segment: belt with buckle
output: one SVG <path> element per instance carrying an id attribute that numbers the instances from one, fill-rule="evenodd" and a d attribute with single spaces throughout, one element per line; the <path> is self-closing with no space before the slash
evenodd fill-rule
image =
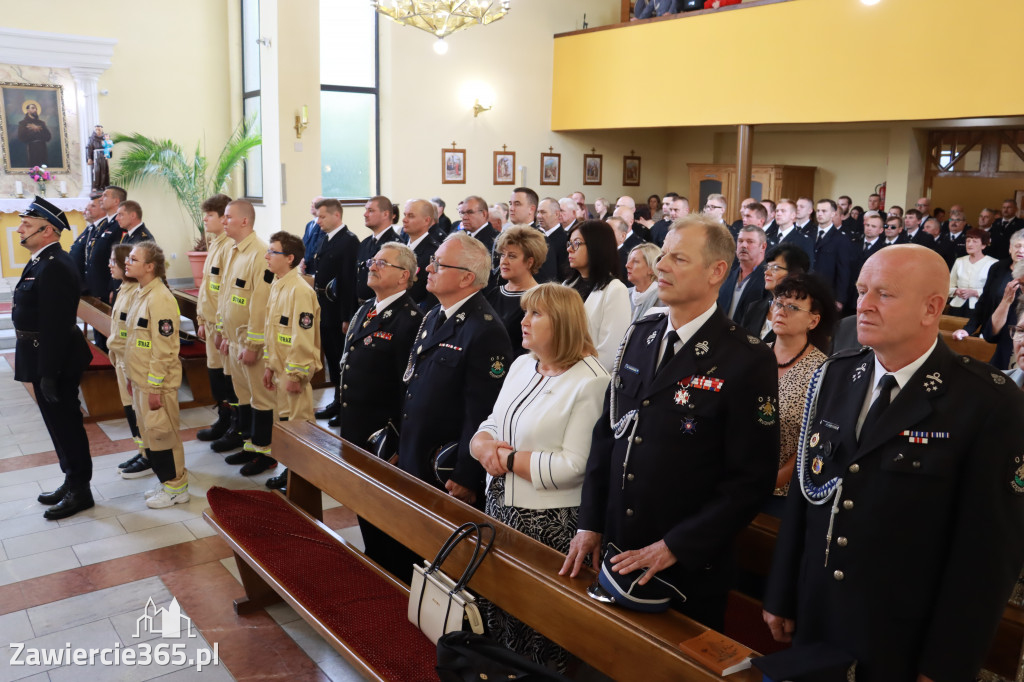
<path id="1" fill-rule="evenodd" d="M 40 333 L 35 331 L 29 331 L 15 330 L 16 335 L 16 339 L 21 340 L 35 340 L 40 337 Z"/>

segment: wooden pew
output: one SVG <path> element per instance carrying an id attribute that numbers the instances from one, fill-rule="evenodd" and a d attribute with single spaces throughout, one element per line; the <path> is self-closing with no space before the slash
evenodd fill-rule
<path id="1" fill-rule="evenodd" d="M 969 336 L 959 341 L 953 338 L 951 331 L 944 330 L 940 330 L 940 335 L 949 348 L 955 352 L 983 362 L 988 362 L 994 354 L 996 345 L 988 342 L 982 338 L 973 336 Z"/>
<path id="2" fill-rule="evenodd" d="M 482 564 L 468 587 L 477 595 L 486 598 L 614 679 L 673 680 L 716 680 L 720 677 L 683 655 L 677 644 L 708 629 L 673 610 L 662 614 L 642 614 L 599 603 L 585 594 L 596 575 L 592 571 L 574 580 L 557 575 L 564 556 L 359 449 L 310 423 L 285 422 L 274 425 L 274 456 L 289 468 L 288 500 L 314 518 L 322 519 L 321 490 L 424 557 L 431 558 L 458 524 L 468 521 L 490 521 L 498 529 L 492 552 Z M 268 594 L 275 592 L 285 598 L 278 581 L 268 582 L 246 554 L 236 551 L 236 559 L 245 575 L 247 599 L 237 605 L 238 612 L 268 603 Z M 461 545 L 451 557 L 454 566 L 465 565 L 471 549 Z M 753 670 L 733 674 L 729 679 L 745 681 L 760 680 L 760 674 Z M 218 530 L 222 530 L 210 510 L 205 515 Z M 328 637 L 343 656 L 346 652 Z M 311 623 L 320 630 L 323 624 Z"/>

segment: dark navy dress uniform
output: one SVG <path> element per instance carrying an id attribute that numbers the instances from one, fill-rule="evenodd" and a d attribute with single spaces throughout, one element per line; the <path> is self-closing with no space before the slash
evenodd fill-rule
<path id="1" fill-rule="evenodd" d="M 369 271 L 365 263 L 376 255 L 382 245 L 386 243 L 400 241 L 399 237 L 391 226 L 387 226 L 379 236 L 370 235 L 359 243 L 356 260 L 356 269 L 357 287 L 356 292 L 357 298 L 360 303 L 376 298 L 374 293 L 367 283 Z"/>
<path id="2" fill-rule="evenodd" d="M 86 287 L 90 295 L 94 296 L 105 303 L 109 303 L 109 294 L 112 290 L 112 279 L 109 269 L 109 262 L 113 246 L 121 242 L 124 232 L 114 218 L 104 218 L 94 228 L 91 240 L 87 248 L 88 252 L 88 259 L 86 263 Z"/>
<path id="3" fill-rule="evenodd" d="M 90 223 L 73 242 L 69 250 L 69 255 L 74 265 L 79 277 L 81 291 L 83 294 L 87 293 L 85 283 L 85 270 L 87 253 L 87 249 L 92 237 L 94 226 Z"/>
<path id="4" fill-rule="evenodd" d="M 12 319 L 16 332 L 15 380 L 32 384 L 39 408 L 54 446 L 68 490 L 88 495 L 92 471 L 92 463 L 78 395 L 81 374 L 92 358 L 88 346 L 77 324 L 77 311 L 81 286 L 76 267 L 68 254 L 62 250 L 58 242 L 43 248 L 26 266 L 13 294 Z M 58 400 L 50 402 L 46 395 L 55 392 Z M 44 392 L 44 383 L 50 389 Z"/>
<path id="5" fill-rule="evenodd" d="M 152 233 L 148 229 L 144 223 L 140 223 L 130 234 L 126 229 L 123 233 L 119 243 L 123 244 L 134 245 L 146 241 L 150 241 L 157 242 Z"/>
<path id="6" fill-rule="evenodd" d="M 940 682 L 975 679 L 1024 560 L 1024 393 L 991 366 L 951 352 L 941 340 L 873 425 L 856 437 L 856 425 L 868 392 L 873 390 L 874 353 L 866 348 L 842 352 L 830 359 L 812 382 L 810 396 L 818 386 L 816 409 L 806 419 L 764 603 L 767 612 L 796 620 L 796 644 L 824 641 L 849 652 L 858 660 L 857 681 L 913 682 L 920 673 Z"/>
<path id="7" fill-rule="evenodd" d="M 675 607 L 712 628 L 722 630 L 734 539 L 749 524 L 772 491 L 777 470 L 779 443 L 776 360 L 767 347 L 717 310 L 657 373 L 661 342 L 670 325 L 665 313 L 650 314 L 632 325 L 619 356 L 602 417 L 595 427 L 582 493 L 578 528 L 603 533 L 602 543 L 612 542 L 622 551 L 640 549 L 663 539 L 678 562 L 657 574 L 687 596 L 687 602 Z"/>
<path id="8" fill-rule="evenodd" d="M 314 286 L 321 309 L 321 341 L 325 358 L 324 365 L 332 382 L 337 385 L 343 340 L 342 325 L 356 312 L 356 261 L 359 244 L 358 239 L 343 224 L 330 239 L 325 238 L 314 259 L 313 265 L 315 269 Z"/>
<path id="9" fill-rule="evenodd" d="M 489 416 L 513 357 L 509 337 L 501 321 L 479 290 L 467 300 L 452 317 L 437 325 L 442 309 L 440 305 L 434 307 L 425 317 L 409 358 L 408 385 L 402 410 L 401 434 L 398 465 L 401 469 L 435 486 L 439 486 L 432 468 L 432 457 L 440 447 L 453 442 L 459 442 L 457 462 L 451 479 L 476 493 L 478 506 L 483 507 L 485 470 L 469 453 L 469 442 L 483 421 Z"/>
<path id="10" fill-rule="evenodd" d="M 425 313 L 437 304 L 436 296 L 426 290 L 427 278 L 427 268 L 431 259 L 441 245 L 443 240 L 434 239 L 433 234 L 429 233 L 415 246 L 414 251 L 417 261 L 416 281 L 410 287 L 408 292 Z"/>

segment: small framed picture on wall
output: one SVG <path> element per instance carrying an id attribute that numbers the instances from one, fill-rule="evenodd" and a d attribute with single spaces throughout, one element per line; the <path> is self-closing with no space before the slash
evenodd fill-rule
<path id="1" fill-rule="evenodd" d="M 515 151 L 495 151 L 493 154 L 493 185 L 515 185 Z"/>
<path id="2" fill-rule="evenodd" d="M 637 156 L 624 156 L 623 167 L 623 186 L 639 186 L 641 175 L 641 157 Z"/>
<path id="3" fill-rule="evenodd" d="M 458 149 L 454 148 L 442 150 L 442 184 L 465 184 L 466 180 L 466 153 L 465 149 Z"/>
<path id="4" fill-rule="evenodd" d="M 541 153 L 541 168 L 540 185 L 560 185 L 560 167 L 561 153 Z"/>
<path id="5" fill-rule="evenodd" d="M 597 154 L 584 154 L 584 172 L 583 185 L 600 185 L 602 182 L 603 166 L 603 155 Z"/>

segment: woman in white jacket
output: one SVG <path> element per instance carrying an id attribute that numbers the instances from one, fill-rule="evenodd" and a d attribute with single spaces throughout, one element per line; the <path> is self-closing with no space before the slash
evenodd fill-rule
<path id="1" fill-rule="evenodd" d="M 567 245 L 569 265 L 576 273 L 564 283 L 578 292 L 583 300 L 587 318 L 589 333 L 596 349 L 599 362 L 607 371 L 611 371 L 618 347 L 631 321 L 631 309 L 629 291 L 619 279 L 619 261 L 613 228 L 604 221 L 590 220 L 577 225 L 569 235 Z"/>
<path id="2" fill-rule="evenodd" d="M 575 292 L 561 284 L 547 283 L 530 290 L 521 298 L 525 315 L 522 323 L 523 347 L 531 352 L 513 362 L 490 416 L 483 422 L 471 442 L 470 451 L 488 473 L 485 511 L 496 519 L 565 554 L 576 530 L 582 486 L 594 425 L 600 417 L 610 376 L 595 358 L 595 349 L 586 329 L 584 307 Z M 517 620 L 489 604 L 485 609 L 489 632 L 504 645 L 540 663 L 551 663 L 564 670 L 568 653 Z"/>

